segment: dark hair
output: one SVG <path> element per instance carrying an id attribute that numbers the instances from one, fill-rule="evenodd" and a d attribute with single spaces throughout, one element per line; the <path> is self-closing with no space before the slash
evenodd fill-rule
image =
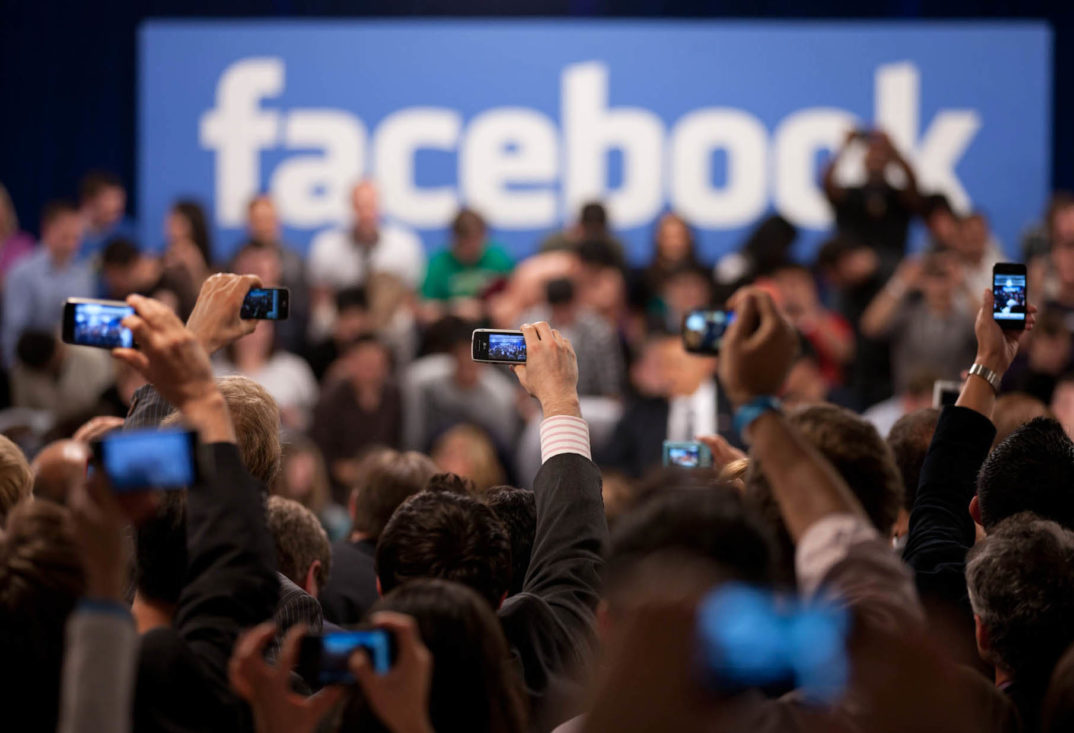
<path id="1" fill-rule="evenodd" d="M 163 493 L 162 500 L 153 517 L 137 526 L 135 533 L 135 556 L 134 581 L 136 590 L 147 599 L 174 605 L 178 602 L 179 596 L 184 586 L 188 560 L 186 537 L 186 491 L 172 491 Z"/>
<path id="2" fill-rule="evenodd" d="M 748 256 L 752 263 L 754 276 L 765 275 L 790 262 L 790 250 L 797 236 L 797 229 L 790 221 L 779 215 L 772 215 L 763 220 L 751 233 L 742 247 L 742 252 Z"/>
<path id="3" fill-rule="evenodd" d="M 923 464 L 940 416 L 940 409 L 930 407 L 917 410 L 901 417 L 891 428 L 887 440 L 902 480 L 903 492 L 903 508 L 908 512 L 912 510 Z"/>
<path id="4" fill-rule="evenodd" d="M 619 520 L 611 537 L 607 573 L 610 583 L 646 557 L 665 551 L 675 551 L 714 562 L 730 578 L 749 583 L 763 585 L 771 583 L 774 575 L 776 548 L 770 528 L 749 508 L 735 489 L 725 484 L 703 486 L 691 485 L 689 477 L 683 476 L 687 483 L 677 483 L 652 496 Z"/>
<path id="5" fill-rule="evenodd" d="M 551 305 L 563 305 L 571 303 L 574 299 L 575 293 L 574 285 L 572 280 L 568 278 L 555 278 L 547 282 L 545 288 L 546 300 Z"/>
<path id="6" fill-rule="evenodd" d="M 123 237 L 117 237 L 110 240 L 101 255 L 101 267 L 126 267 L 137 261 L 140 255 L 139 247 L 131 241 Z"/>
<path id="7" fill-rule="evenodd" d="M 821 244 L 816 257 L 816 267 L 821 270 L 835 268 L 842 257 L 857 249 L 865 246 L 859 241 L 846 234 L 839 234 Z"/>
<path id="8" fill-rule="evenodd" d="M 512 569 L 509 596 L 521 592 L 529 566 L 536 530 L 536 505 L 534 491 L 508 486 L 498 486 L 488 489 L 484 494 L 484 501 L 493 511 L 506 528 L 509 536 L 511 549 Z"/>
<path id="9" fill-rule="evenodd" d="M 109 188 L 124 188 L 122 181 L 114 174 L 108 171 L 97 170 L 86 173 L 83 177 L 79 185 L 79 199 L 82 204 L 94 198 L 103 191 Z"/>
<path id="10" fill-rule="evenodd" d="M 323 589 L 331 570 L 331 547 L 327 533 L 314 513 L 297 501 L 281 496 L 270 496 L 267 501 L 266 509 L 267 525 L 274 542 L 278 571 L 300 587 L 304 584 L 307 574 L 316 560 L 321 562 L 314 576 L 318 587 Z"/>
<path id="11" fill-rule="evenodd" d="M 587 239 L 578 244 L 577 255 L 583 264 L 601 268 L 618 268 L 622 267 L 621 259 L 612 244 L 604 239 Z"/>
<path id="12" fill-rule="evenodd" d="M 17 701 L 15 716 L 22 724 L 12 726 L 20 731 L 55 731 L 59 710 L 65 627 L 69 615 L 85 588 L 84 574 L 79 551 L 73 539 L 70 516 L 65 508 L 48 501 L 25 501 L 16 506 L 9 516 L 5 532 L 0 532 L 0 655 L 6 668 L 4 692 L 8 700 Z"/>
<path id="13" fill-rule="evenodd" d="M 507 531 L 490 507 L 471 497 L 446 492 L 422 492 L 406 500 L 395 512 L 380 537 L 376 551 L 376 571 L 383 592 L 387 593 L 409 580 L 420 578 L 439 578 L 460 582 L 478 592 L 489 604 L 492 609 L 497 609 L 510 587 L 511 573 L 511 547 Z"/>
<path id="14" fill-rule="evenodd" d="M 1022 688 L 1043 694 L 1054 667 L 1065 650 L 1074 640 L 1074 626 L 1069 622 L 1074 615 L 1074 532 L 1025 511 L 1001 522 L 968 553 L 965 573 L 972 609 L 987 630 L 991 661 L 1008 671 Z"/>
<path id="15" fill-rule="evenodd" d="M 422 490 L 437 470 L 435 465 L 427 456 L 413 451 L 401 452 L 389 449 L 381 449 L 368 454 L 361 462 L 358 469 L 359 478 L 351 493 L 354 529 L 363 533 L 372 541 L 376 541 L 381 535 L 395 511 L 406 499 Z"/>
<path id="16" fill-rule="evenodd" d="M 433 669 L 429 700 L 429 715 L 433 729 L 440 731 L 464 731 L 476 733 L 520 733 L 527 730 L 525 699 L 519 672 L 511 662 L 507 644 L 498 618 L 476 593 L 461 584 L 443 580 L 425 579 L 410 582 L 383 596 L 369 612 L 390 611 L 408 615 L 415 620 L 423 642 L 433 656 Z M 379 731 L 387 730 L 357 692 L 344 713 L 343 730 Z"/>
<path id="17" fill-rule="evenodd" d="M 476 488 L 474 483 L 471 479 L 462 477 L 457 474 L 449 472 L 445 472 L 432 475 L 423 490 L 433 492 L 444 492 L 471 496 L 476 494 Z"/>
<path id="18" fill-rule="evenodd" d="M 424 335 L 422 354 L 451 352 L 454 348 L 464 343 L 469 344 L 474 326 L 471 322 L 455 315 L 448 315 L 437 320 L 427 328 Z"/>
<path id="19" fill-rule="evenodd" d="M 354 286 L 341 289 L 337 292 L 335 301 L 337 311 L 340 312 L 353 308 L 364 310 L 369 308 L 367 293 L 364 287 L 358 286 Z"/>
<path id="20" fill-rule="evenodd" d="M 1009 392 L 998 396 L 993 412 L 993 419 L 996 429 L 996 434 L 992 445 L 993 449 L 1023 425 L 1038 417 L 1055 418 L 1052 413 L 1042 401 L 1032 395 L 1020 392 Z M 1074 374 L 1069 374 L 1057 381 L 1057 386 L 1066 382 L 1074 383 Z"/>
<path id="21" fill-rule="evenodd" d="M 57 199 L 47 202 L 43 207 L 41 213 L 41 225 L 42 233 L 52 225 L 56 220 L 65 215 L 78 215 L 78 209 L 71 201 L 64 199 Z"/>
<path id="22" fill-rule="evenodd" d="M 1043 518 L 1053 520 L 1067 528 L 1074 529 L 1074 446 L 1057 420 L 1042 417 L 1034 419 L 1017 429 L 988 455 L 978 474 L 977 493 L 982 522 L 986 530 L 1018 512 L 1031 511 Z"/>
<path id="23" fill-rule="evenodd" d="M 950 214 L 954 213 L 953 209 L 948 199 L 944 194 L 938 193 L 934 193 L 923 197 L 922 202 L 922 214 L 924 219 L 927 219 L 937 212 L 944 212 Z"/>
<path id="24" fill-rule="evenodd" d="M 788 416 L 789 422 L 799 430 L 806 441 L 831 463 L 860 503 L 871 523 L 884 537 L 890 536 L 902 502 L 902 482 L 891 451 L 874 426 L 847 409 L 830 405 L 814 405 L 791 411 Z M 782 550 L 782 580 L 793 580 L 793 544 L 785 526 L 777 503 L 757 461 L 752 459 L 745 481 L 747 500 L 756 506 L 775 531 Z"/>
<path id="25" fill-rule="evenodd" d="M 180 199 L 172 207 L 172 212 L 178 214 L 186 220 L 190 228 L 192 240 L 201 253 L 207 265 L 211 265 L 213 261 L 211 238 L 208 219 L 202 206 L 197 202 L 191 199 Z"/>
<path id="26" fill-rule="evenodd" d="M 55 355 L 58 344 L 57 340 L 53 334 L 48 332 L 32 330 L 27 330 L 20 335 L 16 344 L 16 354 L 18 361 L 30 369 L 39 370 L 48 365 Z"/>
<path id="27" fill-rule="evenodd" d="M 484 220 L 476 211 L 466 208 L 461 208 L 452 221 L 451 229 L 454 236 L 459 237 L 470 235 L 482 234 L 487 231 L 487 226 Z"/>
<path id="28" fill-rule="evenodd" d="M 599 201 L 584 203 L 580 211 L 579 219 L 580 223 L 587 225 L 606 227 L 608 222 L 607 212 L 605 206 Z"/>

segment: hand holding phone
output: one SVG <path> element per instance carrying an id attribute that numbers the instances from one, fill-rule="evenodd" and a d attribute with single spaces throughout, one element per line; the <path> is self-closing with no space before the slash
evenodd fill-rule
<path id="1" fill-rule="evenodd" d="M 693 468 L 704 468 L 711 467 L 713 463 L 713 457 L 710 449 L 703 443 L 696 441 L 663 441 L 663 463 L 664 467 Z"/>
<path id="2" fill-rule="evenodd" d="M 192 486 L 199 480 L 198 443 L 196 432 L 185 430 L 162 429 L 110 433 L 91 445 L 95 464 L 104 474 L 113 491 L 120 492 L 151 490 L 177 490 Z"/>
<path id="3" fill-rule="evenodd" d="M 527 357 L 525 338 L 521 331 L 486 329 L 476 329 L 472 335 L 472 357 L 474 361 L 486 363 L 493 363 L 513 365 L 526 363 Z"/>
<path id="4" fill-rule="evenodd" d="M 123 319 L 133 314 L 135 310 L 125 302 L 117 301 L 76 298 L 70 298 L 65 302 L 62 329 L 62 340 L 70 344 L 110 349 L 117 348 L 134 348 L 134 341 L 132 332 L 121 324 Z"/>
<path id="5" fill-rule="evenodd" d="M 993 317 L 1003 330 L 1025 330 L 1028 313 L 1027 278 L 1026 265 L 1014 263 L 997 263 L 993 269 Z"/>
<path id="6" fill-rule="evenodd" d="M 355 679 L 350 669 L 349 659 L 356 650 L 361 649 L 365 651 L 376 673 L 382 675 L 387 673 L 391 667 L 394 656 L 394 644 L 390 632 L 379 628 L 361 629 L 329 632 L 319 636 L 311 635 L 303 637 L 300 648 L 297 672 L 308 682 L 317 686 L 354 683 Z"/>
<path id="7" fill-rule="evenodd" d="M 699 309 L 689 312 L 684 318 L 682 330 L 683 345 L 687 352 L 704 355 L 718 355 L 725 334 L 730 324 L 734 322 L 735 316 L 733 311 Z"/>
<path id="8" fill-rule="evenodd" d="M 289 288 L 251 288 L 244 298 L 240 311 L 240 318 L 247 320 L 285 320 L 289 318 Z"/>

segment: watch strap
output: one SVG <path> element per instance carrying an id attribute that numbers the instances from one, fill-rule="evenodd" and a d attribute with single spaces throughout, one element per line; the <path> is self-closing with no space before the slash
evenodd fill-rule
<path id="1" fill-rule="evenodd" d="M 757 419 L 767 412 L 781 410 L 781 402 L 777 397 L 771 396 L 756 397 L 742 405 L 735 411 L 733 426 L 738 435 L 744 437 L 746 429 Z"/>
<path id="2" fill-rule="evenodd" d="M 1001 377 L 997 373 L 981 364 L 975 363 L 968 369 L 968 374 L 980 377 L 987 381 L 992 387 L 994 391 L 998 394 L 1001 386 Z"/>

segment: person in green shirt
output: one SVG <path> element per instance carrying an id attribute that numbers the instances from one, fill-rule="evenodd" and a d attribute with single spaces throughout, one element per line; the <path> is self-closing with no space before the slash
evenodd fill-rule
<path id="1" fill-rule="evenodd" d="M 513 261 L 501 246 L 488 239 L 486 225 L 481 216 L 472 210 L 464 208 L 459 211 L 452 224 L 452 242 L 450 248 L 439 252 L 431 258 L 422 290 L 422 296 L 427 300 L 444 301 L 478 297 L 488 285 L 510 273 L 514 265 Z"/>

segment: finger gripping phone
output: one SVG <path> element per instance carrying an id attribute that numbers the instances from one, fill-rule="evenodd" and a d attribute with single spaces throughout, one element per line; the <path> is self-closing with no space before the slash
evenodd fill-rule
<path id="1" fill-rule="evenodd" d="M 349 668 L 349 659 L 356 650 L 363 649 L 370 659 L 374 672 L 385 675 L 390 669 L 395 655 L 392 635 L 384 629 L 368 628 L 329 632 L 322 635 L 308 635 L 301 640 L 297 672 L 304 680 L 317 687 L 332 684 L 350 684 L 356 682 Z"/>
<path id="2" fill-rule="evenodd" d="M 1003 330 L 1024 330 L 1028 311 L 1027 288 L 1027 269 L 1025 265 L 1014 263 L 997 263 L 993 269 L 993 318 Z"/>
<path id="3" fill-rule="evenodd" d="M 121 325 L 122 319 L 134 314 L 134 308 L 121 301 L 70 298 L 65 302 L 62 328 L 62 340 L 67 343 L 76 345 L 110 349 L 115 348 L 134 348 L 133 332 Z"/>
<path id="4" fill-rule="evenodd" d="M 683 322 L 682 335 L 684 348 L 691 353 L 707 355 L 715 355 L 719 354 L 722 341 L 727 329 L 734 320 L 734 311 L 729 311 L 700 309 L 689 312 L 685 317 Z"/>
<path id="5" fill-rule="evenodd" d="M 489 363 L 510 364 L 526 364 L 526 346 L 525 339 L 521 331 L 485 329 L 476 329 L 472 335 L 472 357 L 474 361 Z"/>
<path id="6" fill-rule="evenodd" d="M 663 441 L 663 465 L 668 467 L 689 468 L 706 468 L 712 466 L 713 459 L 710 449 L 703 443 L 696 441 Z"/>
<path id="7" fill-rule="evenodd" d="M 240 312 L 240 318 L 247 320 L 253 319 L 262 320 L 285 320 L 289 318 L 289 288 L 252 288 L 244 298 Z"/>
<path id="8" fill-rule="evenodd" d="M 197 435 L 194 431 L 171 429 L 113 432 L 91 444 L 95 465 L 103 471 L 112 489 L 117 492 L 149 490 L 176 490 L 189 487 L 197 483 L 201 472 L 199 468 Z"/>

